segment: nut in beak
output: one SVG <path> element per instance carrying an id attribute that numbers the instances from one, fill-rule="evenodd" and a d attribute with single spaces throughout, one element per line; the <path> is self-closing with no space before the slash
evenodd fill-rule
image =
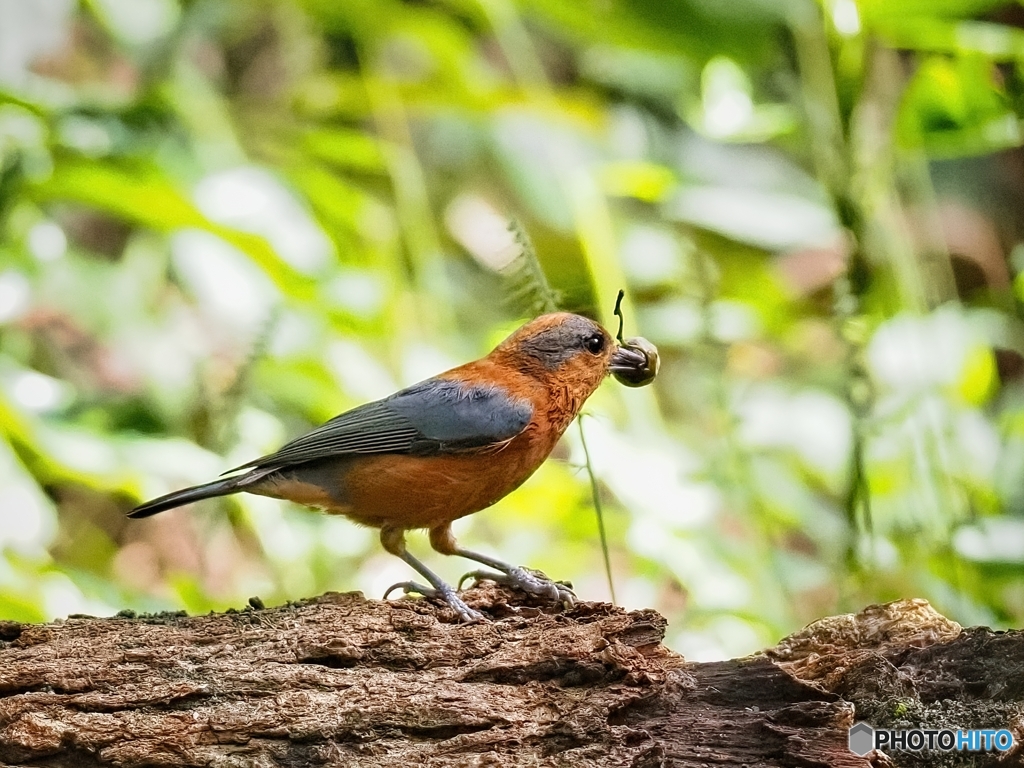
<path id="1" fill-rule="evenodd" d="M 648 385 L 655 379 L 660 365 L 660 361 L 657 349 L 652 343 L 641 337 L 634 337 L 627 340 L 615 350 L 611 358 L 609 366 L 609 370 L 618 382 L 629 387 L 640 387 Z"/>

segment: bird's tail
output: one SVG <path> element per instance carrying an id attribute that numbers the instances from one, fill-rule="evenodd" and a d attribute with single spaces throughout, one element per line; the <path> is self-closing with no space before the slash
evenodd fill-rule
<path id="1" fill-rule="evenodd" d="M 144 518 L 186 504 L 200 500 L 232 494 L 244 490 L 269 473 L 274 470 L 263 469 L 237 476 L 221 479 L 170 493 L 147 502 L 136 507 L 126 515 L 131 518 Z"/>

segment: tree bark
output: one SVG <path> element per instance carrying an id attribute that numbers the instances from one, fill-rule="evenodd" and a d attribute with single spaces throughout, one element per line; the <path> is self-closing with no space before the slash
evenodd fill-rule
<path id="1" fill-rule="evenodd" d="M 166 614 L 106 618 L 76 617 L 39 626 L 0 622 L 0 762 L 20 766 L 455 766 L 824 766 L 939 765 L 928 754 L 856 755 L 847 748 L 847 729 L 858 719 L 883 727 L 905 722 L 1011 729 L 1019 742 L 1022 732 L 1021 702 L 1024 697 L 1024 640 L 1021 633 L 959 628 L 920 600 L 904 600 L 817 622 L 759 655 L 724 662 L 689 663 L 662 645 L 666 621 L 652 610 L 628 612 L 606 604 L 584 603 L 567 612 L 550 611 L 491 584 L 466 591 L 466 602 L 492 616 L 492 622 L 460 626 L 449 610 L 418 598 L 386 602 L 336 592 L 285 606 L 197 616 Z M 997 764 L 993 754 L 969 757 L 972 765 Z"/>

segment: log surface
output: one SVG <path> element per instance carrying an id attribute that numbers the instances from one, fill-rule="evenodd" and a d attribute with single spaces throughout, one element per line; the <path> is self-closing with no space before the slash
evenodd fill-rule
<path id="1" fill-rule="evenodd" d="M 661 645 L 666 623 L 655 611 L 630 611 L 587 602 L 566 613 L 549 612 L 490 584 L 465 592 L 470 605 L 490 612 L 493 622 L 457 625 L 450 611 L 423 600 L 373 601 L 356 594 L 334 594 L 274 608 L 198 616 L 78 617 L 41 626 L 0 622 L 0 764 L 23 766 L 514 766 L 801 766 L 938 765 L 916 754 L 855 756 L 847 747 L 847 729 L 858 719 L 873 718 L 879 727 L 906 716 L 986 719 L 982 726 L 1011 727 L 1019 740 L 1024 680 L 1024 642 L 1020 634 L 963 629 L 934 612 L 924 601 L 903 601 L 817 622 L 760 655 L 722 662 L 691 664 Z"/>

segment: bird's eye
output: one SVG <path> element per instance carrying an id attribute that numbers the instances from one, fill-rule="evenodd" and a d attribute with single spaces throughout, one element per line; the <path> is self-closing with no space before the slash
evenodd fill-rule
<path id="1" fill-rule="evenodd" d="M 588 351 L 593 354 L 599 354 L 605 349 L 605 338 L 601 335 L 596 335 L 588 337 L 584 341 L 584 345 L 587 350 Z"/>

